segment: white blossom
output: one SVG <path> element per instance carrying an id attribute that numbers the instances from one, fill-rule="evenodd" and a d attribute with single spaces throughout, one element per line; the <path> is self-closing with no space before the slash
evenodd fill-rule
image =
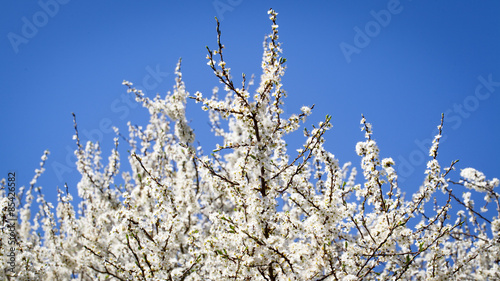
<path id="1" fill-rule="evenodd" d="M 349 163 L 342 164 L 325 146 L 325 133 L 332 127 L 330 115 L 316 125 L 303 128 L 303 146 L 290 149 L 285 141 L 302 126 L 313 107 L 303 106 L 298 113 L 282 116 L 286 92 L 282 83 L 285 67 L 278 35 L 277 13 L 271 9 L 268 13 L 272 22 L 271 33 L 265 38 L 260 85 L 251 93 L 247 86 L 254 80 L 239 88 L 232 82 L 227 63 L 222 58 L 223 44 L 208 52 L 208 64 L 224 87 L 214 87 L 211 98 L 197 92 L 191 97 L 183 81 L 179 60 L 173 90 L 164 96 L 148 97 L 130 82 L 123 81 L 128 91 L 149 112 L 149 123 L 143 126 L 128 125 L 129 133 L 125 137 L 114 127 L 115 133 L 126 139 L 128 158 L 118 152 L 119 138 L 113 138 L 115 146 L 106 159 L 99 143 L 81 144 L 77 128 L 75 132 L 77 167 L 82 177 L 76 186 L 57 187 L 58 204 L 46 201 L 42 187 L 37 185 L 49 153 L 45 152 L 29 186 L 19 188 L 19 198 L 8 197 L 8 179 L 1 180 L 0 203 L 2 217 L 9 216 L 12 202 L 16 204 L 19 223 L 14 230 L 17 236 L 16 280 L 402 280 L 500 280 L 500 237 L 498 178 L 488 180 L 485 174 L 472 168 L 461 169 L 459 180 L 453 172 L 456 161 L 447 167 L 436 157 L 443 128 L 442 121 L 429 153 L 429 158 L 418 191 L 405 198 L 413 187 L 398 183 L 397 164 L 391 157 L 382 158 L 371 124 L 362 116 L 361 123 L 365 138 L 356 144 L 355 151 L 360 158 L 360 166 Z M 218 143 L 204 154 L 202 147 L 207 136 L 196 136 L 186 115 L 190 97 L 207 112 Z M 4 238 L 9 234 L 9 226 L 5 220 L 0 227 Z M 4 270 L 0 272 L 1 278 L 9 281 L 8 272 Z M 0 247 L 3 254 L 8 250 L 5 242 Z M 0 260 L 3 269 L 7 268 L 6 258 Z M 444 194 L 435 194 L 439 188 Z"/>

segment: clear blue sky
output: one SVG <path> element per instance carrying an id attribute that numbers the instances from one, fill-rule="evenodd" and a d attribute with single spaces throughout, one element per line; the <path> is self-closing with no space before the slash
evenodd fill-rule
<path id="1" fill-rule="evenodd" d="M 489 178 L 500 177 L 500 151 L 498 139 L 500 135 L 500 3 L 495 1 L 256 1 L 244 0 L 164 1 L 5 1 L 0 12 L 0 75 L 2 83 L 0 110 L 0 179 L 10 170 L 18 172 L 18 185 L 28 185 L 45 149 L 51 151 L 45 173 L 39 181 L 50 200 L 55 200 L 55 190 L 66 182 L 75 196 L 79 176 L 74 164 L 73 152 L 76 148 L 71 112 L 76 112 L 82 140 L 92 139 L 101 141 L 105 161 L 112 147 L 114 134 L 108 127 L 113 124 L 126 133 L 126 121 L 146 125 L 146 111 L 132 102 L 121 82 L 126 79 L 143 89 L 150 97 L 173 88 L 175 63 L 182 56 L 184 78 L 188 91 L 210 94 L 212 87 L 220 85 L 206 64 L 206 46 L 216 47 L 215 16 L 220 18 L 227 61 L 237 82 L 241 72 L 259 77 L 263 37 L 271 31 L 267 10 L 271 7 L 277 11 L 280 36 L 288 67 L 283 86 L 288 92 L 286 114 L 297 112 L 302 105 L 317 104 L 309 124 L 318 122 L 327 114 L 333 115 L 333 129 L 328 133 L 326 146 L 343 162 L 351 161 L 359 167 L 360 159 L 355 153 L 355 144 L 364 139 L 359 124 L 362 112 L 373 125 L 374 137 L 380 146 L 382 157 L 394 157 L 405 190 L 415 190 L 423 179 L 428 147 L 443 112 L 447 113 L 444 130 L 445 138 L 440 148 L 439 158 L 443 166 L 459 158 L 458 168 L 475 167 Z M 205 150 L 210 152 L 216 142 L 209 134 L 206 116 L 193 101 L 188 102 L 188 115 Z M 122 160 L 126 161 L 125 144 L 121 143 Z M 300 145 L 295 138 L 291 147 Z"/>

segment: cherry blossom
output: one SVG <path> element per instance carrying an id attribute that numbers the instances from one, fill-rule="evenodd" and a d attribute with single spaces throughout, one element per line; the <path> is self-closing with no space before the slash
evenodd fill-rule
<path id="1" fill-rule="evenodd" d="M 457 176 L 453 169 L 457 162 L 441 163 L 438 156 L 439 143 L 443 129 L 443 116 L 429 153 L 429 160 L 420 187 L 404 187 L 398 184 L 397 163 L 391 158 L 381 158 L 374 128 L 363 115 L 361 120 L 362 140 L 357 143 L 355 151 L 360 157 L 360 166 L 342 162 L 325 147 L 325 132 L 332 128 L 330 115 L 316 125 L 304 125 L 315 105 L 304 105 L 299 112 L 286 117 L 282 114 L 286 93 L 282 80 L 286 67 L 278 34 L 277 13 L 270 9 L 271 33 L 265 37 L 260 82 L 253 90 L 253 77 L 249 81 L 243 74 L 241 85 L 236 85 L 225 57 L 218 20 L 216 49 L 208 48 L 207 63 L 220 83 L 209 96 L 199 92 L 189 94 L 183 80 L 180 59 L 175 71 L 175 86 L 164 96 L 148 97 L 130 82 L 122 81 L 128 91 L 150 113 L 147 126 L 129 126 L 128 134 L 114 130 L 126 142 L 114 139 L 115 146 L 106 158 L 98 143 L 81 143 L 75 115 L 74 120 L 77 166 L 82 177 L 77 186 L 58 190 L 58 204 L 46 201 L 37 180 L 42 175 L 48 152 L 43 155 L 41 164 L 29 186 L 21 188 L 17 197 L 19 221 L 15 229 L 17 237 L 16 272 L 0 271 L 3 280 L 364 280 L 500 280 L 500 208 L 497 178 L 489 180 L 484 174 L 472 168 L 465 168 Z M 208 112 L 213 134 L 221 139 L 215 148 L 202 148 L 203 138 L 195 135 L 186 116 L 187 105 L 191 99 Z M 1 181 L 2 242 L 8 234 L 8 205 L 6 180 Z M 284 137 L 303 128 L 303 145 L 298 150 L 289 150 Z M 482 211 L 495 204 L 496 214 L 488 216 Z M 128 155 L 120 155 L 117 148 L 128 144 Z M 124 159 L 128 160 L 130 168 L 122 169 Z M 8 246 L 3 242 L 0 249 L 3 254 Z M 81 200 L 78 205 L 72 201 L 77 196 Z M 415 194 L 405 194 L 407 190 L 416 190 Z M 0 262 L 6 268 L 6 258 Z"/>

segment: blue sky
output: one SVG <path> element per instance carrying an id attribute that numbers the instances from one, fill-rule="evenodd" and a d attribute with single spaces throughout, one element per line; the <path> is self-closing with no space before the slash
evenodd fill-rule
<path id="1" fill-rule="evenodd" d="M 45 149 L 50 150 L 46 171 L 39 181 L 50 200 L 55 200 L 56 188 L 68 183 L 71 192 L 75 194 L 79 175 L 74 164 L 73 152 L 76 148 L 71 112 L 76 113 L 82 140 L 100 140 L 106 160 L 113 145 L 112 125 L 126 132 L 126 121 L 141 125 L 146 124 L 146 111 L 136 104 L 121 83 L 124 79 L 132 82 L 152 97 L 172 89 L 176 62 L 181 56 L 184 81 L 190 94 L 200 91 L 208 95 L 219 83 L 206 63 L 206 46 L 216 48 L 215 15 L 221 20 L 222 40 L 226 47 L 226 60 L 237 82 L 241 73 L 254 74 L 259 81 L 263 37 L 271 31 L 267 10 L 272 6 L 278 13 L 279 33 L 288 67 L 283 82 L 288 95 L 285 114 L 297 112 L 302 105 L 317 104 L 308 124 L 318 123 L 327 113 L 333 116 L 333 129 L 328 132 L 326 145 L 343 163 L 349 161 L 359 167 L 360 159 L 355 153 L 355 144 L 364 139 L 359 124 L 362 112 L 374 127 L 374 137 L 381 149 L 381 157 L 393 157 L 400 173 L 400 183 L 406 191 L 414 191 L 423 180 L 429 142 L 435 134 L 441 113 L 445 113 L 444 140 L 440 148 L 439 158 L 443 166 L 458 158 L 457 168 L 474 167 L 485 173 L 488 178 L 500 177 L 500 151 L 498 139 L 500 132 L 500 3 L 493 1 L 260 1 L 238 0 L 169 1 L 98 1 L 42 0 L 38 1 L 7 1 L 0 12 L 0 75 L 2 83 L 0 161 L 1 179 L 11 170 L 17 171 L 18 185 L 28 185 Z M 216 141 L 210 134 L 205 113 L 191 100 L 188 104 L 188 116 L 205 151 L 211 151 Z M 290 138 L 292 147 L 299 147 L 301 138 Z M 122 160 L 126 161 L 126 145 L 121 142 Z"/>

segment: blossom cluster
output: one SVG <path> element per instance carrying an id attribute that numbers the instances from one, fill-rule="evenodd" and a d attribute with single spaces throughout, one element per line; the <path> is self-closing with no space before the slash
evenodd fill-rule
<path id="1" fill-rule="evenodd" d="M 118 137 L 105 165 L 99 144 L 88 142 L 82 145 L 74 117 L 77 165 L 82 178 L 76 187 L 80 203 L 75 205 L 70 187 L 58 191 L 57 206 L 45 200 L 37 181 L 43 170 L 48 152 L 42 157 L 41 167 L 28 187 L 21 190 L 18 200 L 23 202 L 19 211 L 17 270 L 14 278 L 0 270 L 3 280 L 336 280 L 500 280 L 500 206 L 497 179 L 487 180 L 484 174 L 472 168 L 463 169 L 458 180 L 451 179 L 456 161 L 444 168 L 437 157 L 443 122 L 429 152 L 429 159 L 422 184 L 415 193 L 407 197 L 398 184 L 397 163 L 391 158 L 381 159 L 372 126 L 363 115 L 361 123 L 365 138 L 354 147 L 361 160 L 359 169 L 350 163 L 344 164 L 325 148 L 325 132 L 332 128 L 330 116 L 311 128 L 303 128 L 304 142 L 299 150 L 289 151 L 284 137 L 299 130 L 315 106 L 303 106 L 298 113 L 285 118 L 283 108 L 286 93 L 282 84 L 286 61 L 283 57 L 278 35 L 277 12 L 269 10 L 272 32 L 265 38 L 260 83 L 252 96 L 253 77 L 249 82 L 243 74 L 241 87 L 236 86 L 223 55 L 220 29 L 217 21 L 217 49 L 208 49 L 208 64 L 223 87 L 215 87 L 210 98 L 197 91 L 193 96 L 186 89 L 178 62 L 174 89 L 163 98 L 159 95 L 151 99 L 127 81 L 122 82 L 150 114 L 147 126 L 129 126 L 128 136 L 114 129 L 127 142 L 129 169 L 123 172 Z M 208 156 L 196 142 L 194 132 L 186 118 L 186 106 L 189 98 L 200 104 L 208 113 L 214 134 L 223 139 Z M 476 208 L 469 190 L 485 194 L 483 212 L 489 204 L 496 205 L 496 216 L 487 216 Z M 5 195 L 5 180 L 0 195 Z M 0 229 L 5 234 L 5 222 Z M 5 268 L 5 258 L 0 263 Z"/>

